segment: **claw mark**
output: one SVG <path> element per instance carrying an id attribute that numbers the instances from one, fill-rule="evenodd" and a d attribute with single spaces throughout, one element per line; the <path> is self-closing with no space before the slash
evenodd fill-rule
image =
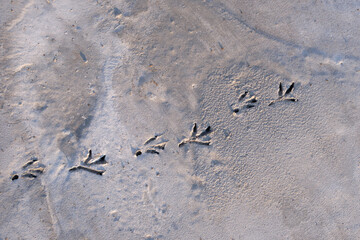
<path id="1" fill-rule="evenodd" d="M 244 107 L 248 109 L 255 107 L 255 105 L 251 104 L 249 104 Z"/>
<path id="2" fill-rule="evenodd" d="M 76 171 L 74 170 L 82 169 L 86 171 L 100 175 L 101 175 L 106 171 L 104 170 L 99 170 L 88 167 L 89 166 L 96 164 L 106 164 L 107 162 L 105 159 L 106 155 L 101 155 L 95 156 L 95 159 L 92 155 L 92 151 L 90 148 L 86 157 L 82 162 L 81 160 L 81 164 L 83 164 L 86 166 L 81 165 L 77 165 L 70 168 L 69 171 Z"/>
<path id="3" fill-rule="evenodd" d="M 196 138 L 200 138 L 200 137 L 208 135 L 210 132 L 211 134 L 211 128 L 209 125 L 203 132 L 197 135 L 196 134 Z"/>
<path id="4" fill-rule="evenodd" d="M 294 81 L 287 90 L 286 89 L 285 95 L 287 95 L 293 90 L 294 86 Z"/>
<path id="5" fill-rule="evenodd" d="M 283 89 L 281 81 L 279 84 L 278 96 L 281 97 L 282 97 L 283 93 Z"/>
<path id="6" fill-rule="evenodd" d="M 194 122 L 191 134 L 191 137 L 195 137 L 197 132 L 197 124 L 195 123 Z"/>
<path id="7" fill-rule="evenodd" d="M 159 154 L 159 152 L 154 149 L 148 149 L 147 148 L 146 153 Z"/>
<path id="8" fill-rule="evenodd" d="M 95 159 L 91 161 L 89 161 L 88 165 L 97 164 L 105 164 L 107 163 L 105 159 L 106 155 L 101 155 Z"/>
<path id="9" fill-rule="evenodd" d="M 32 178 L 36 178 L 38 176 L 34 174 L 29 172 L 26 172 L 22 174 L 22 177 Z"/>
<path id="10" fill-rule="evenodd" d="M 211 142 L 210 141 L 206 141 L 194 140 L 189 140 L 189 143 L 196 143 L 202 145 L 210 145 Z"/>
<path id="11" fill-rule="evenodd" d="M 88 151 L 88 155 L 87 156 L 84 160 L 85 165 L 86 164 L 91 160 L 92 156 L 92 151 L 90 148 Z"/>
<path id="12" fill-rule="evenodd" d="M 33 168 L 28 170 L 29 172 L 36 173 L 43 173 L 44 172 L 44 168 L 43 167 L 39 167 L 37 168 Z"/>
<path id="13" fill-rule="evenodd" d="M 190 141 L 187 139 L 185 139 L 181 141 L 178 145 L 180 147 L 184 145 Z"/>
<path id="14" fill-rule="evenodd" d="M 178 145 L 180 147 L 188 143 L 194 143 L 202 145 L 210 145 L 211 143 L 211 141 L 204 141 L 198 139 L 200 138 L 207 135 L 211 133 L 211 127 L 209 126 L 202 132 L 199 134 L 197 134 L 197 125 L 198 124 L 194 123 L 190 136 L 190 138 L 186 138 L 181 141 Z"/>
<path id="15" fill-rule="evenodd" d="M 32 158 L 26 163 L 21 167 L 24 169 L 38 161 L 39 160 L 35 157 Z"/>
<path id="16" fill-rule="evenodd" d="M 256 103 L 257 101 L 256 97 L 254 96 L 253 96 L 244 102 L 249 103 Z"/>
<path id="17" fill-rule="evenodd" d="M 246 90 L 243 94 L 241 94 L 238 100 L 239 102 L 243 100 L 246 96 L 248 93 Z"/>
<path id="18" fill-rule="evenodd" d="M 145 145 L 155 140 L 156 140 L 157 136 L 153 136 L 155 137 L 152 137 L 145 141 L 144 144 Z"/>
<path id="19" fill-rule="evenodd" d="M 299 100 L 295 98 L 287 98 L 285 99 L 283 100 L 285 101 L 289 101 L 296 102 Z"/>
<path id="20" fill-rule="evenodd" d="M 150 138 L 144 142 L 144 145 L 146 145 L 151 142 L 157 140 L 155 139 L 159 139 L 157 138 L 163 136 L 161 135 L 155 135 L 155 136 Z"/>
<path id="21" fill-rule="evenodd" d="M 153 145 L 153 147 L 159 149 L 164 150 L 166 145 L 166 142 L 162 143 L 156 145 Z"/>
<path id="22" fill-rule="evenodd" d="M 282 84 L 280 81 L 279 86 L 278 95 L 279 95 L 278 99 L 272 101 L 267 105 L 270 106 L 274 104 L 274 103 L 282 101 L 287 101 L 296 102 L 299 100 L 293 97 L 287 97 L 287 95 L 288 95 L 293 91 L 295 83 L 293 81 L 292 83 L 284 93 Z"/>

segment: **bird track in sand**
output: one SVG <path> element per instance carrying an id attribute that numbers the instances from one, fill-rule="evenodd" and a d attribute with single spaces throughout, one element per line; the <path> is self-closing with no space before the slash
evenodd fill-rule
<path id="1" fill-rule="evenodd" d="M 195 123 L 194 122 L 192 130 L 190 134 L 190 137 L 188 138 L 183 139 L 178 145 L 180 147 L 186 144 L 190 143 L 194 143 L 202 145 L 210 145 L 211 143 L 211 141 L 209 140 L 207 141 L 199 140 L 200 138 L 205 136 L 211 133 L 212 131 L 210 126 L 207 127 L 204 131 L 199 134 L 197 134 L 197 124 Z"/>
<path id="2" fill-rule="evenodd" d="M 19 174 L 15 172 L 11 175 L 11 180 L 13 181 L 17 179 L 19 179 L 19 175 L 23 178 L 28 178 L 32 179 L 36 178 L 41 174 L 43 173 L 45 169 L 45 165 L 41 164 L 37 157 L 33 157 L 23 165 L 22 168 L 24 171 L 20 174 Z"/>
<path id="3" fill-rule="evenodd" d="M 291 97 L 287 97 L 290 95 L 294 88 L 295 83 L 293 81 L 292 83 L 287 89 L 284 94 L 284 92 L 283 87 L 281 81 L 279 84 L 278 95 L 278 99 L 271 101 L 268 106 L 270 106 L 276 103 L 276 102 L 285 101 L 297 102 L 298 100 L 297 98 Z"/>
<path id="4" fill-rule="evenodd" d="M 167 141 L 166 140 L 159 143 L 152 145 L 148 146 L 150 147 L 145 147 L 145 150 L 138 149 L 135 153 L 135 155 L 136 157 L 141 155 L 144 151 L 144 153 L 156 154 L 160 154 L 159 150 L 164 150 L 167 143 Z M 146 140 L 143 145 L 145 146 L 148 145 L 153 142 L 157 140 L 159 140 L 157 139 L 163 135 L 161 134 L 159 135 L 155 135 Z"/>
<path id="5" fill-rule="evenodd" d="M 89 166 L 96 165 L 103 165 L 107 163 L 107 162 L 105 159 L 106 155 L 98 155 L 94 157 L 93 157 L 91 148 L 88 152 L 88 153 L 85 159 L 82 160 L 84 161 L 81 161 L 80 165 L 77 165 L 70 168 L 69 171 L 81 170 L 81 169 L 86 171 L 100 175 L 101 175 L 107 170 L 100 170 L 92 168 Z"/>

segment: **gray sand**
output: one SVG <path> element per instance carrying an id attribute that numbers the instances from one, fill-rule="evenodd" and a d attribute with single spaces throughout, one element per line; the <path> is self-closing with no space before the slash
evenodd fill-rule
<path id="1" fill-rule="evenodd" d="M 358 1 L 283 1 L 184 0 L 178 1 L 121 0 L 103 1 L 39 0 L 17 1 L 3 0 L 0 6 L 0 152 L 0 239 L 260 239 L 360 239 L 360 170 L 359 166 L 360 146 L 360 54 L 359 45 L 360 5 Z M 93 154 L 85 161 L 89 148 Z M 201 134 L 209 125 L 211 130 Z"/>

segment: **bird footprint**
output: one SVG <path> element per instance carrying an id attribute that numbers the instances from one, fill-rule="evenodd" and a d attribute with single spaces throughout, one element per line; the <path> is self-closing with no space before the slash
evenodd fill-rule
<path id="1" fill-rule="evenodd" d="M 268 106 L 270 106 L 276 103 L 276 102 L 285 101 L 297 102 L 298 100 L 298 99 L 293 97 L 289 97 L 294 88 L 294 82 L 292 83 L 284 93 L 283 87 L 281 81 L 279 84 L 278 97 L 278 99 L 271 101 Z"/>
<path id="2" fill-rule="evenodd" d="M 153 154 L 160 154 L 159 150 L 164 150 L 167 143 L 167 141 L 165 141 L 145 147 L 145 150 L 138 149 L 135 153 L 135 156 L 140 156 L 143 152 Z M 156 135 L 152 137 L 145 141 L 144 146 L 148 145 L 153 142 L 157 140 L 163 135 Z"/>
<path id="3" fill-rule="evenodd" d="M 37 176 L 43 173 L 45 169 L 45 165 L 41 164 L 36 157 L 33 157 L 26 163 L 22 166 L 22 169 L 24 169 L 24 171 L 20 176 L 24 178 L 29 178 L 33 179 L 39 177 Z M 13 181 L 19 178 L 19 174 L 14 173 L 11 177 L 11 181 L 12 179 Z"/>
<path id="4" fill-rule="evenodd" d="M 257 106 L 259 102 L 256 96 L 248 91 L 246 91 L 240 95 L 238 99 L 238 103 L 232 105 L 231 108 L 234 113 L 237 114 L 245 110 L 253 108 Z"/>
<path id="5" fill-rule="evenodd" d="M 198 134 L 197 133 L 197 125 L 195 122 L 194 124 L 189 138 L 186 138 L 181 141 L 178 145 L 180 147 L 186 144 L 190 143 L 194 143 L 202 145 L 210 145 L 211 141 L 209 140 L 207 141 L 199 140 L 200 138 L 205 136 L 211 133 L 211 127 L 209 126 L 202 132 Z"/>
<path id="6" fill-rule="evenodd" d="M 106 171 L 104 170 L 98 170 L 90 167 L 90 166 L 98 164 L 98 165 L 102 165 L 107 163 L 107 161 L 105 159 L 106 155 L 98 155 L 94 157 L 92 155 L 92 151 L 93 150 L 89 149 L 88 154 L 84 160 L 79 164 L 81 165 L 77 165 L 70 168 L 69 171 L 73 171 L 82 169 L 83 170 L 100 175 L 101 175 Z"/>

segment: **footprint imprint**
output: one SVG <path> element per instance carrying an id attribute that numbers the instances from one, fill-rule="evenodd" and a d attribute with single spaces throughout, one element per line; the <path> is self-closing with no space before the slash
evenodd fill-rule
<path id="1" fill-rule="evenodd" d="M 90 166 L 95 165 L 103 165 L 107 163 L 107 162 L 105 159 L 106 155 L 98 155 L 94 157 L 92 155 L 92 151 L 93 150 L 89 149 L 88 154 L 85 159 L 82 160 L 84 161 L 81 161 L 80 165 L 77 165 L 70 168 L 69 171 L 73 171 L 82 169 L 83 170 L 100 175 L 101 175 L 107 170 L 98 170 L 90 167 Z"/>
<path id="2" fill-rule="evenodd" d="M 231 105 L 231 110 L 232 108 L 233 113 L 237 114 L 245 110 L 253 108 L 259 105 L 259 102 L 257 97 L 252 93 L 248 91 L 245 91 L 240 95 L 238 99 L 238 103 L 234 104 Z"/>
<path id="3" fill-rule="evenodd" d="M 202 145 L 210 145 L 211 143 L 211 141 L 209 140 L 206 141 L 200 140 L 199 139 L 211 133 L 211 131 L 212 131 L 210 126 L 207 127 L 204 131 L 199 134 L 197 134 L 197 125 L 195 122 L 194 124 L 189 138 L 186 138 L 181 141 L 178 145 L 180 147 L 186 144 L 190 143 L 194 143 Z"/>
<path id="4" fill-rule="evenodd" d="M 145 147 L 145 150 L 138 149 L 135 153 L 135 155 L 136 157 L 141 155 L 144 151 L 144 153 L 156 154 L 160 154 L 159 150 L 164 150 L 167 143 L 167 141 L 162 141 L 162 142 L 152 145 Z M 153 142 L 159 139 L 162 135 L 161 133 L 160 135 L 156 135 L 146 140 L 143 145 L 145 146 L 148 145 Z"/>
<path id="5" fill-rule="evenodd" d="M 268 106 L 270 106 L 277 102 L 283 101 L 287 101 L 296 102 L 298 101 L 298 99 L 293 97 L 289 97 L 294 88 L 295 83 L 293 82 L 284 93 L 282 83 L 280 82 L 279 84 L 278 97 L 279 95 L 278 99 L 271 101 Z"/>
<path id="6" fill-rule="evenodd" d="M 29 178 L 33 179 L 38 177 L 39 175 L 43 173 L 45 169 L 45 165 L 39 162 L 38 158 L 34 157 L 31 158 L 31 159 L 22 166 L 22 169 L 25 171 L 20 174 L 15 173 L 11 176 L 11 180 L 13 181 L 17 179 L 19 179 L 19 177 L 25 178 Z"/>

